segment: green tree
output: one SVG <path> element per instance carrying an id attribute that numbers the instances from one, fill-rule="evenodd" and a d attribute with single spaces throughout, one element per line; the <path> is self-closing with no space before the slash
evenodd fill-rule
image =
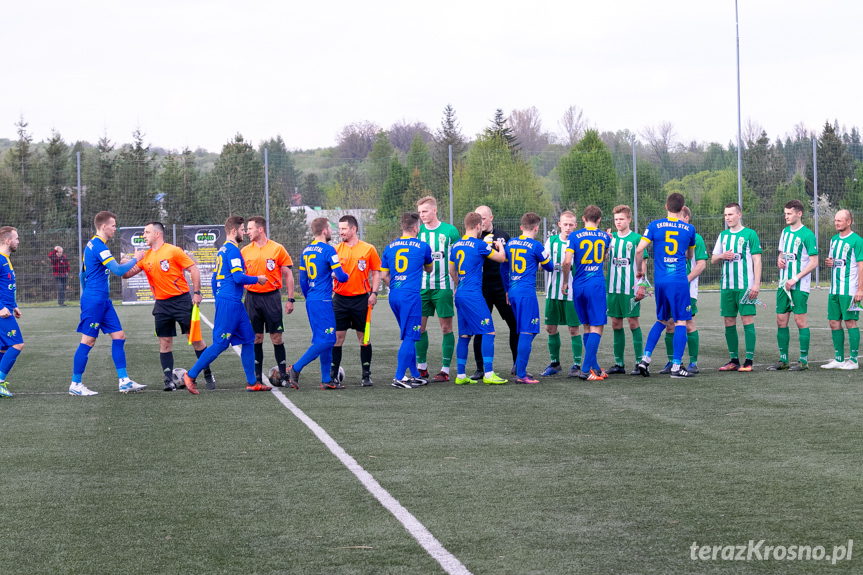
<path id="1" fill-rule="evenodd" d="M 402 165 L 397 158 L 392 158 L 389 168 L 387 177 L 384 183 L 376 219 L 378 222 L 396 218 L 400 213 L 402 209 L 404 196 L 410 183 L 411 175 L 407 168 Z"/>
<path id="2" fill-rule="evenodd" d="M 205 187 L 210 221 L 215 222 L 222 222 L 231 215 L 240 215 L 247 216 L 264 214 L 264 170 L 260 158 L 251 144 L 245 140 L 241 134 L 237 133 L 233 140 L 224 145 L 212 172 L 208 176 L 208 181 Z"/>
<path id="3" fill-rule="evenodd" d="M 165 215 L 156 197 L 156 173 L 157 169 L 155 158 L 151 155 L 149 146 L 144 145 L 144 134 L 139 127 L 132 134 L 134 142 L 122 146 L 115 160 L 114 171 L 114 180 L 111 190 L 111 198 L 115 203 L 112 210 L 117 214 L 120 225 L 142 225 L 148 221 L 159 220 Z"/>
<path id="4" fill-rule="evenodd" d="M 71 178 L 69 148 L 58 131 L 52 129 L 51 137 L 45 150 L 48 175 L 46 194 L 47 218 L 50 222 L 49 226 L 60 228 L 73 227 L 77 218 L 74 204 L 71 199 L 73 188 Z"/>
<path id="5" fill-rule="evenodd" d="M 639 157 L 636 164 L 637 204 L 639 216 L 639 227 L 643 229 L 648 221 L 665 216 L 664 204 L 667 196 L 663 187 L 659 168 L 652 163 Z M 632 172 L 631 168 L 621 177 L 621 194 L 618 199 L 618 203 L 630 206 L 631 210 L 635 208 Z"/>
<path id="6" fill-rule="evenodd" d="M 326 198 L 319 184 L 319 180 L 317 174 L 311 172 L 305 175 L 301 189 L 303 204 L 312 208 L 319 207 L 326 207 Z"/>
<path id="7" fill-rule="evenodd" d="M 724 211 L 724 206 L 730 203 L 738 201 L 738 191 L 737 172 L 733 167 L 717 171 L 704 171 L 687 175 L 682 178 L 671 180 L 665 185 L 664 192 L 665 196 L 671 193 L 677 192 L 683 194 L 686 200 L 686 205 L 690 207 L 694 215 L 703 216 L 720 216 Z M 743 196 L 743 208 L 745 214 L 757 214 L 761 210 L 754 191 L 744 181 Z"/>
<path id="8" fill-rule="evenodd" d="M 508 120 L 504 115 L 503 109 L 498 108 L 495 112 L 491 125 L 485 131 L 486 137 L 496 137 L 502 139 L 506 144 L 509 150 L 513 152 L 517 151 L 519 147 L 517 138 L 509 124 Z"/>
<path id="9" fill-rule="evenodd" d="M 588 205 L 598 205 L 606 216 L 610 214 L 617 196 L 617 178 L 612 155 L 596 130 L 590 129 L 585 132 L 584 136 L 558 164 L 558 173 L 561 184 L 561 208 L 566 209 L 582 209 Z"/>
<path id="10" fill-rule="evenodd" d="M 841 203 L 844 197 L 846 189 L 846 180 L 852 176 L 853 162 L 844 143 L 829 122 L 825 122 L 821 136 L 817 144 L 817 155 L 818 189 L 819 196 L 826 195 L 834 206 Z M 811 198 L 814 191 L 814 170 L 811 156 L 810 155 L 806 170 L 806 191 Z"/>
<path id="11" fill-rule="evenodd" d="M 760 136 L 756 142 L 751 142 L 749 146 L 743 155 L 743 178 L 755 193 L 759 200 L 759 205 L 768 211 L 773 207 L 773 201 L 778 185 L 786 181 L 786 161 L 784 156 L 771 144 L 766 132 L 762 131 Z"/>
<path id="12" fill-rule="evenodd" d="M 116 207 L 118 200 L 113 194 L 115 158 L 114 145 L 106 134 L 99 138 L 96 146 L 85 150 L 82 169 L 82 226 L 91 227 L 96 213 Z"/>
<path id="13" fill-rule="evenodd" d="M 384 131 L 379 131 L 377 135 L 371 151 L 368 156 L 368 182 L 371 189 L 376 193 L 380 193 L 387 178 L 390 161 L 395 152 L 393 147 Z"/>
<path id="14" fill-rule="evenodd" d="M 263 159 L 265 150 L 267 154 L 269 183 L 271 198 L 277 194 L 283 198 L 290 204 L 293 194 L 297 192 L 302 180 L 302 173 L 296 169 L 293 159 L 288 151 L 281 135 L 277 136 L 261 143 L 258 149 L 259 156 Z"/>
<path id="15" fill-rule="evenodd" d="M 858 161 L 854 172 L 851 177 L 847 178 L 846 183 L 846 193 L 840 205 L 841 208 L 852 210 L 858 217 L 863 215 L 863 161 Z"/>

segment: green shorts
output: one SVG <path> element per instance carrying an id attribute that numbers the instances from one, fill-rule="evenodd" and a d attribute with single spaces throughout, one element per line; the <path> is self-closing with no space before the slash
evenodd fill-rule
<path id="1" fill-rule="evenodd" d="M 720 315 L 723 317 L 737 317 L 738 313 L 741 316 L 749 316 L 756 315 L 756 306 L 753 304 L 740 304 L 747 291 L 746 289 L 720 289 Z"/>
<path id="2" fill-rule="evenodd" d="M 808 310 L 807 302 L 808 302 L 809 293 L 801 290 L 791 290 L 793 309 L 784 290 L 781 288 L 777 290 L 776 309 L 776 314 L 783 314 L 791 312 L 798 314 L 806 314 Z"/>
<path id="3" fill-rule="evenodd" d="M 436 314 L 441 318 L 448 318 L 454 316 L 454 303 L 453 290 L 449 289 L 421 289 L 422 309 L 422 317 L 430 317 Z"/>
<path id="4" fill-rule="evenodd" d="M 635 295 L 623 294 L 607 293 L 607 316 L 615 318 L 632 318 L 640 317 L 640 301 L 630 310 L 630 302 Z"/>
<path id="5" fill-rule="evenodd" d="M 697 300 L 698 299 L 690 297 L 691 307 L 691 315 L 694 317 L 698 312 L 697 304 Z"/>
<path id="6" fill-rule="evenodd" d="M 579 319 L 572 301 L 552 299 L 546 299 L 545 310 L 545 325 L 566 325 L 569 327 L 577 327 L 581 325 Z"/>
<path id="7" fill-rule="evenodd" d="M 853 296 L 845 296 L 830 294 L 828 297 L 828 320 L 832 320 L 836 321 L 843 320 L 858 320 L 859 316 L 859 312 L 855 312 L 847 311 L 853 300 Z"/>

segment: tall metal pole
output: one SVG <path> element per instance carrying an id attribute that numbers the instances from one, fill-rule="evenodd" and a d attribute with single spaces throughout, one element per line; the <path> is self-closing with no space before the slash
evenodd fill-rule
<path id="1" fill-rule="evenodd" d="M 449 221 L 452 226 L 454 219 L 453 208 L 453 175 L 452 152 L 452 147 L 450 144 L 448 148 L 449 192 Z"/>
<path id="2" fill-rule="evenodd" d="M 78 233 L 78 246 L 79 268 L 80 272 L 83 264 L 82 228 L 81 205 L 82 198 L 81 177 L 81 153 L 76 151 L 77 165 L 77 211 Z"/>
<path id="3" fill-rule="evenodd" d="M 738 115 L 738 145 L 737 149 L 738 159 L 738 203 L 743 209 L 742 192 L 742 137 L 741 108 L 740 85 L 740 56 L 739 33 L 739 20 L 738 15 L 737 0 L 735 0 L 735 15 L 737 54 L 737 93 Z"/>
<path id="4" fill-rule="evenodd" d="M 814 217 L 814 232 L 816 239 L 816 250 L 818 245 L 818 221 L 819 217 L 818 210 L 818 184 L 817 161 L 817 138 L 813 135 L 812 143 L 813 145 L 813 167 Z M 816 266 L 815 271 L 816 280 L 815 278 L 816 287 L 818 287 L 820 278 L 820 266 Z"/>
<path id="5" fill-rule="evenodd" d="M 269 181 L 268 158 L 268 150 L 265 146 L 264 151 L 265 184 L 265 209 L 266 229 L 268 239 L 270 235 L 270 226 L 269 193 Z"/>
<path id="6" fill-rule="evenodd" d="M 637 233 L 640 228 L 638 226 L 638 203 L 637 182 L 636 141 L 633 137 L 632 144 L 632 154 L 633 176 L 633 213 L 635 228 L 634 228 Z"/>

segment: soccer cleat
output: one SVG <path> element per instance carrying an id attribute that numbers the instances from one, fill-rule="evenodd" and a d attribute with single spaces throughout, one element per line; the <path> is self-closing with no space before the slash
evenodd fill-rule
<path id="1" fill-rule="evenodd" d="M 345 388 L 345 386 L 340 383 L 341 382 L 335 381 L 333 386 L 332 389 L 337 390 L 344 390 Z"/>
<path id="2" fill-rule="evenodd" d="M 649 369 L 650 363 L 647 359 L 648 358 L 644 358 L 637 364 L 636 368 L 638 369 L 640 375 L 644 377 L 649 377 L 650 373 Z"/>
<path id="3" fill-rule="evenodd" d="M 257 382 L 253 385 L 247 385 L 246 391 L 251 392 L 266 391 L 270 391 L 272 387 L 262 384 L 261 382 Z"/>
<path id="4" fill-rule="evenodd" d="M 0 397 L 11 397 L 14 395 L 8 390 L 5 380 L 4 382 L 0 382 Z"/>
<path id="5" fill-rule="evenodd" d="M 637 367 L 636 365 L 636 368 L 635 368 L 631 371 L 629 373 L 630 376 L 636 376 L 641 375 L 641 373 Z"/>
<path id="6" fill-rule="evenodd" d="M 607 373 L 608 375 L 617 374 L 626 374 L 625 366 L 616 364 L 615 365 L 608 369 Z"/>
<path id="7" fill-rule="evenodd" d="M 429 381 L 432 383 L 439 383 L 448 382 L 449 380 L 449 374 L 445 372 L 441 371 Z"/>
<path id="8" fill-rule="evenodd" d="M 820 366 L 823 369 L 837 369 L 841 368 L 846 363 L 843 361 L 839 361 L 834 359 L 829 362 Z"/>
<path id="9" fill-rule="evenodd" d="M 216 390 L 216 381 L 214 376 L 212 372 L 208 369 L 204 370 L 205 386 L 207 390 Z"/>
<path id="10" fill-rule="evenodd" d="M 298 385 L 300 374 L 294 370 L 293 365 L 288 367 L 288 383 L 287 387 L 293 388 L 293 389 L 297 390 L 299 389 Z"/>
<path id="11" fill-rule="evenodd" d="M 186 373 L 183 377 L 183 381 L 185 385 L 185 387 L 190 393 L 195 395 L 199 395 L 196 385 L 195 379 L 190 376 Z"/>
<path id="12" fill-rule="evenodd" d="M 696 363 L 691 362 L 687 368 L 685 369 L 689 372 L 694 374 L 698 374 L 700 371 Z"/>
<path id="13" fill-rule="evenodd" d="M 720 371 L 737 371 L 741 368 L 739 361 L 735 361 L 731 360 L 726 364 L 717 369 Z"/>
<path id="14" fill-rule="evenodd" d="M 668 362 L 665 366 L 659 373 L 662 374 L 670 374 L 672 370 L 672 366 L 673 366 L 672 362 Z"/>
<path id="15" fill-rule="evenodd" d="M 176 384 L 172 381 L 166 381 L 164 385 L 164 387 L 163 391 L 169 392 L 174 391 L 178 388 L 177 387 Z"/>
<path id="16" fill-rule="evenodd" d="M 600 368 L 600 375 L 603 379 L 607 379 L 609 376 L 609 375 L 604 369 Z"/>
<path id="17" fill-rule="evenodd" d="M 847 359 L 838 369 L 845 370 L 858 370 L 859 366 L 857 361 L 851 359 Z"/>
<path id="18" fill-rule="evenodd" d="M 589 381 L 601 381 L 604 379 L 601 374 L 597 374 L 593 369 L 591 369 L 588 374 L 586 378 Z"/>
<path id="19" fill-rule="evenodd" d="M 767 367 L 767 371 L 778 371 L 789 370 L 789 363 L 780 361 L 775 364 L 771 365 Z"/>
<path id="20" fill-rule="evenodd" d="M 674 379 L 690 378 L 695 377 L 695 374 L 688 371 L 684 368 L 681 365 L 678 370 L 671 370 L 671 378 Z"/>
<path id="21" fill-rule="evenodd" d="M 748 361 L 743 365 L 743 366 L 739 367 L 737 371 L 740 372 L 752 372 L 753 370 L 753 366 L 752 362 Z"/>
<path id="22" fill-rule="evenodd" d="M 373 386 L 373 383 L 370 377 L 371 376 L 367 374 L 363 376 L 362 381 L 361 383 L 362 387 L 369 387 Z"/>
<path id="23" fill-rule="evenodd" d="M 333 380 L 332 381 L 326 382 L 322 382 L 321 385 L 321 389 L 324 390 L 331 390 L 336 389 L 337 381 Z"/>
<path id="24" fill-rule="evenodd" d="M 548 377 L 553 376 L 561 372 L 562 368 L 560 363 L 553 363 L 548 365 L 545 369 L 540 375 L 542 377 Z"/>
<path id="25" fill-rule="evenodd" d="M 809 369 L 808 362 L 800 362 L 790 367 L 787 369 L 790 371 L 806 371 Z"/>
<path id="26" fill-rule="evenodd" d="M 540 382 L 537 380 L 532 378 L 527 375 L 524 377 L 518 377 L 515 381 L 516 384 L 537 384 Z"/>
<path id="27" fill-rule="evenodd" d="M 120 380 L 119 387 L 119 392 L 126 394 L 131 393 L 136 393 L 144 390 L 147 386 L 135 382 L 128 378 L 124 378 Z"/>
<path id="28" fill-rule="evenodd" d="M 490 376 L 483 376 L 483 382 L 488 385 L 501 385 L 506 384 L 508 380 L 500 377 L 495 373 L 493 371 Z"/>
<path id="29" fill-rule="evenodd" d="M 462 378 L 456 377 L 455 382 L 456 385 L 470 385 L 475 384 L 478 382 L 469 377 Z"/>
<path id="30" fill-rule="evenodd" d="M 409 378 L 409 381 L 413 387 L 418 387 L 428 385 L 428 379 L 421 376 L 419 377 L 413 377 Z"/>
<path id="31" fill-rule="evenodd" d="M 420 369 L 419 372 L 419 376 L 427 380 L 429 379 L 429 371 L 426 369 Z"/>
<path id="32" fill-rule="evenodd" d="M 91 396 L 98 395 L 98 392 L 91 390 L 85 386 L 81 383 L 73 383 L 69 386 L 69 394 L 76 396 Z"/>
<path id="33" fill-rule="evenodd" d="M 402 380 L 393 378 L 392 387 L 400 389 L 413 389 L 414 387 L 409 380 Z"/>
<path id="34" fill-rule="evenodd" d="M 469 376 L 471 380 L 478 381 L 483 380 L 484 377 L 484 373 L 479 369 L 477 369 L 473 374 Z"/>
<path id="35" fill-rule="evenodd" d="M 572 378 L 576 378 L 585 379 L 580 377 L 581 372 L 580 365 L 576 364 L 574 364 L 570 369 L 570 370 L 567 377 Z"/>

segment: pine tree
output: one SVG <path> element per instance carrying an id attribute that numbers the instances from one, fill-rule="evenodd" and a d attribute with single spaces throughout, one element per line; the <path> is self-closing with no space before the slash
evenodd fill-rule
<path id="1" fill-rule="evenodd" d="M 853 163 L 845 145 L 837 134 L 835 127 L 826 121 L 821 136 L 818 141 L 817 148 L 818 189 L 819 196 L 827 195 L 832 205 L 839 205 L 843 200 L 846 190 L 845 181 L 852 175 Z M 811 197 L 814 192 L 814 172 L 811 154 L 806 169 L 806 193 Z"/>
<path id="2" fill-rule="evenodd" d="M 303 205 L 314 208 L 322 208 L 326 207 L 326 199 L 320 186 L 317 174 L 313 173 L 308 173 L 303 180 L 302 188 L 302 197 Z"/>
<path id="3" fill-rule="evenodd" d="M 497 109 L 492 120 L 492 125 L 485 130 L 485 135 L 492 137 L 497 137 L 503 140 L 506 144 L 510 151 L 514 152 L 518 150 L 519 145 L 515 136 L 504 114 L 502 109 Z"/>

